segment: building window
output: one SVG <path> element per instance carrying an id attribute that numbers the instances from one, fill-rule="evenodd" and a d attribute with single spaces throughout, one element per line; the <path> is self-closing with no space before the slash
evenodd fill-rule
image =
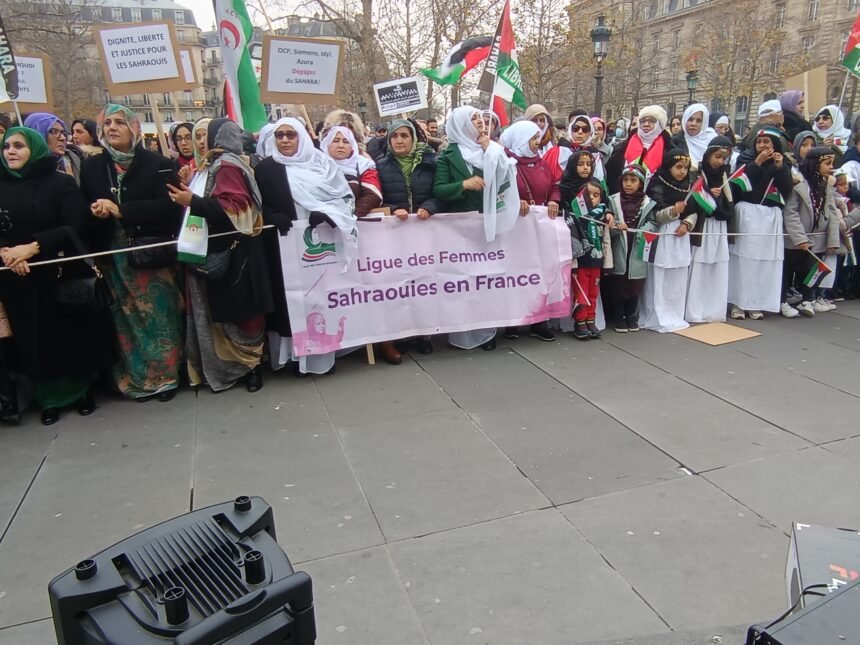
<path id="1" fill-rule="evenodd" d="M 171 112 L 165 112 L 164 115 L 164 121 L 167 122 L 173 122 L 173 113 Z"/>
<path id="2" fill-rule="evenodd" d="M 645 6 L 643 10 L 643 19 L 647 21 L 655 17 L 656 17 L 656 4 L 652 2 L 648 2 Z"/>
<path id="3" fill-rule="evenodd" d="M 676 51 L 680 49 L 681 43 L 681 30 L 680 29 L 673 31 L 673 46 Z"/>
<path id="4" fill-rule="evenodd" d="M 172 103 L 172 95 L 169 93 L 165 92 L 162 96 L 163 104 L 167 106 L 171 105 Z"/>
<path id="5" fill-rule="evenodd" d="M 815 43 L 815 37 L 810 35 L 811 36 L 805 36 L 802 40 L 802 47 L 805 52 L 810 53 L 814 47 Z"/>
<path id="6" fill-rule="evenodd" d="M 138 22 L 142 21 L 142 13 L 140 8 L 131 8 L 131 18 L 132 22 Z"/>
<path id="7" fill-rule="evenodd" d="M 779 68 L 781 52 L 781 48 L 778 43 L 771 48 L 771 55 L 770 59 L 769 64 L 770 73 L 776 74 Z"/>
<path id="8" fill-rule="evenodd" d="M 189 90 L 185 90 L 183 94 L 183 98 L 184 102 L 186 105 L 190 105 L 192 103 L 193 99 L 193 95 L 191 91 Z"/>
<path id="9" fill-rule="evenodd" d="M 766 101 L 775 100 L 777 97 L 777 93 L 773 92 L 768 92 L 763 95 L 762 101 Z"/>
<path id="10" fill-rule="evenodd" d="M 851 11 L 856 11 L 858 10 L 858 6 L 860 6 L 860 0 L 848 0 L 848 10 Z"/>
<path id="11" fill-rule="evenodd" d="M 679 82 L 679 67 L 676 65 L 672 65 L 672 72 L 671 83 L 673 87 L 677 86 Z"/>
<path id="12" fill-rule="evenodd" d="M 842 35 L 840 43 L 840 47 L 837 58 L 842 58 L 845 52 L 850 34 L 850 31 L 845 31 Z"/>
<path id="13" fill-rule="evenodd" d="M 819 5 L 819 0 L 809 0 L 808 11 L 808 18 L 810 21 L 814 21 L 818 19 Z"/>
<path id="14" fill-rule="evenodd" d="M 738 96 L 736 100 L 736 115 L 741 119 L 745 119 L 748 111 L 749 103 L 747 96 Z"/>
<path id="15" fill-rule="evenodd" d="M 653 35 L 653 53 L 656 55 L 660 50 L 660 38 L 661 34 L 658 32 Z"/>
<path id="16" fill-rule="evenodd" d="M 193 113 L 189 111 L 188 110 L 185 114 L 185 118 L 186 122 L 191 122 L 193 123 L 195 119 Z"/>
<path id="17" fill-rule="evenodd" d="M 678 10 L 678 0 L 669 0 L 667 4 L 667 13 L 672 13 Z"/>
<path id="18" fill-rule="evenodd" d="M 145 122 L 149 123 L 153 123 L 152 113 L 148 111 L 144 113 L 144 118 Z"/>
<path id="19" fill-rule="evenodd" d="M 150 103 L 149 94 L 143 94 L 143 104 L 146 105 L 150 105 Z"/>
<path id="20" fill-rule="evenodd" d="M 180 29 L 178 29 L 177 31 L 176 29 L 177 39 L 180 43 L 185 41 L 185 34 L 184 30 Z"/>
<path id="21" fill-rule="evenodd" d="M 123 22 L 123 13 L 122 8 L 112 8 L 111 11 L 112 21 L 117 22 Z"/>
<path id="22" fill-rule="evenodd" d="M 162 19 L 162 13 L 161 9 L 152 9 L 152 20 L 157 21 L 163 20 Z"/>
<path id="23" fill-rule="evenodd" d="M 182 25 L 186 24 L 185 21 L 185 15 L 184 11 L 175 11 L 174 13 L 175 23 L 178 25 Z"/>
<path id="24" fill-rule="evenodd" d="M 784 27 L 786 10 L 786 6 L 783 2 L 776 5 L 776 24 L 777 28 L 781 29 Z"/>
<path id="25" fill-rule="evenodd" d="M 210 49 L 210 61 L 213 62 L 217 62 L 217 51 L 216 49 L 212 49 L 211 51 Z"/>
<path id="26" fill-rule="evenodd" d="M 656 66 L 652 70 L 651 86 L 654 91 L 659 90 L 659 70 Z"/>

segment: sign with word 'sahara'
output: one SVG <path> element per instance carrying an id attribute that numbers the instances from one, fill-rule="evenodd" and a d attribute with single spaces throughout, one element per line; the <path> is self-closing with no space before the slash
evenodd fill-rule
<path id="1" fill-rule="evenodd" d="M 264 36 L 261 85 L 261 101 L 269 103 L 317 104 L 326 105 L 335 103 L 340 89 L 343 46 L 341 42 L 330 40 L 272 36 Z"/>
<path id="2" fill-rule="evenodd" d="M 410 77 L 376 84 L 373 87 L 379 115 L 386 116 L 415 111 L 426 108 L 427 104 L 424 82 L 419 77 Z"/>
<path id="3" fill-rule="evenodd" d="M 178 44 L 170 22 L 145 22 L 141 23 L 114 25 L 99 25 L 94 28 L 95 38 L 99 48 L 104 76 L 108 91 L 112 94 L 130 94 L 180 91 L 187 89 L 188 85 L 180 57 Z"/>
<path id="4" fill-rule="evenodd" d="M 15 57 L 18 75 L 18 88 L 17 101 L 19 109 L 23 112 L 31 112 L 40 111 L 53 112 L 54 107 L 51 80 L 49 59 L 42 55 L 32 55 L 18 53 Z M 0 90 L 0 108 L 12 99 Z"/>

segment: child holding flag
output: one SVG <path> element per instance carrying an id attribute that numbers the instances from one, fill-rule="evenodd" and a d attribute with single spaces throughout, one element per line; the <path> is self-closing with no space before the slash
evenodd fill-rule
<path id="1" fill-rule="evenodd" d="M 611 208 L 617 216 L 616 228 L 611 231 L 613 266 L 609 280 L 609 293 L 615 318 L 615 332 L 622 333 L 639 331 L 638 313 L 639 301 L 647 274 L 647 265 L 652 247 L 656 250 L 654 236 L 628 232 L 629 227 L 656 233 L 658 226 L 652 215 L 656 203 L 645 194 L 647 169 L 637 164 L 631 164 L 624 168 L 619 181 L 621 191 L 610 196 Z"/>
<path id="2" fill-rule="evenodd" d="M 833 171 L 834 153 L 830 146 L 816 146 L 810 150 L 800 166 L 803 179 L 794 187 L 783 212 L 783 221 L 786 234 L 785 241 L 785 258 L 783 272 L 782 302 L 785 302 L 785 294 L 796 273 L 801 281 L 802 302 L 796 307 L 799 313 L 812 318 L 816 312 L 830 310 L 815 300 L 815 290 L 830 270 L 822 260 L 824 253 L 836 254 L 839 246 L 839 214 L 834 199 L 834 190 L 828 180 Z"/>
<path id="3" fill-rule="evenodd" d="M 686 301 L 688 270 L 691 260 L 691 253 L 688 233 L 695 227 L 697 216 L 691 204 L 690 155 L 680 148 L 672 148 L 665 153 L 662 165 L 648 183 L 647 195 L 656 202 L 654 217 L 660 229 L 653 261 L 648 266 L 647 277 L 641 303 L 640 326 L 663 333 L 681 330 L 690 326 L 684 319 Z"/>
<path id="4" fill-rule="evenodd" d="M 763 312 L 780 312 L 787 317 L 796 317 L 799 313 L 780 296 L 784 250 L 782 209 L 794 186 L 790 165 L 784 156 L 785 150 L 782 134 L 774 128 L 765 127 L 757 130 L 754 149 L 744 150 L 738 160 L 738 166 L 729 181 L 736 204 L 736 232 L 743 234 L 734 238 L 730 253 L 728 301 L 732 304 L 730 314 L 733 319 L 743 319 L 748 315 L 750 319 L 757 320 L 764 318 Z"/>
<path id="5" fill-rule="evenodd" d="M 732 152 L 732 143 L 727 137 L 717 136 L 710 141 L 703 155 L 700 167 L 701 175 L 694 186 L 690 203 L 694 203 L 698 216 L 693 232 L 703 234 L 691 236 L 692 255 L 687 292 L 685 318 L 689 322 L 724 322 L 726 317 L 729 271 L 728 226 L 734 216 L 734 205 L 729 187 L 730 170 L 728 165 Z"/>
<path id="6" fill-rule="evenodd" d="M 577 265 L 573 278 L 575 301 L 573 316 L 575 323 L 574 336 L 581 341 L 600 337 L 600 332 L 596 325 L 596 312 L 600 289 L 600 280 L 603 267 L 605 252 L 612 253 L 604 244 L 604 230 L 613 226 L 614 218 L 604 202 L 605 197 L 600 183 L 595 180 L 589 180 L 578 195 L 573 198 L 565 215 L 565 221 L 571 232 L 572 243 L 580 252 L 574 253 Z"/>

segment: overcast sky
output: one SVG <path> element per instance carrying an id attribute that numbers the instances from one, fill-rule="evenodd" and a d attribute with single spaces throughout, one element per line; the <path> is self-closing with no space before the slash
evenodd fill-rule
<path id="1" fill-rule="evenodd" d="M 214 23 L 214 12 L 212 0 L 177 0 L 178 3 L 192 10 L 195 16 L 195 20 L 197 24 L 203 31 L 207 31 L 211 30 Z"/>

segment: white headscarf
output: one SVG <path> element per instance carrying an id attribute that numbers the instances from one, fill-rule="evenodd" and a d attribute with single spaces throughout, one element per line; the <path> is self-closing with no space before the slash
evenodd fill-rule
<path id="1" fill-rule="evenodd" d="M 256 147 L 256 153 L 261 158 L 269 158 L 272 154 L 271 146 L 269 144 L 274 142 L 274 136 L 275 124 L 270 123 L 266 123 L 261 129 L 258 135 L 258 139 Z"/>
<path id="2" fill-rule="evenodd" d="M 285 156 L 275 146 L 272 152 L 272 159 L 285 166 L 288 181 L 299 219 L 307 219 L 312 212 L 321 212 L 330 218 L 340 232 L 342 252 L 343 263 L 343 272 L 347 269 L 357 247 L 356 217 L 354 211 L 354 196 L 343 174 L 333 159 L 315 147 L 305 128 L 298 119 L 289 117 L 278 120 L 274 125 L 274 131 L 285 125 L 292 127 L 298 134 L 297 150 L 293 156 Z"/>
<path id="3" fill-rule="evenodd" d="M 374 162 L 368 158 L 361 155 L 354 134 L 349 128 L 342 126 L 333 126 L 327 133 L 321 142 L 321 150 L 327 155 L 329 155 L 329 148 L 338 133 L 342 134 L 348 141 L 351 147 L 351 153 L 348 158 L 341 160 L 334 160 L 345 176 L 353 176 L 360 178 L 362 174 L 368 170 L 376 167 Z"/>
<path id="4" fill-rule="evenodd" d="M 589 145 L 593 140 L 595 132 L 593 123 L 589 117 L 585 115 L 574 117 L 574 120 L 569 123 L 567 127 L 567 133 L 569 142 L 573 145 L 578 145 L 584 147 Z M 584 123 L 589 127 L 589 134 L 585 141 L 581 143 L 574 142 L 573 127 L 574 123 Z"/>
<path id="5" fill-rule="evenodd" d="M 453 109 L 446 123 L 446 132 L 449 143 L 457 144 L 464 161 L 472 167 L 483 168 L 484 158 L 484 150 L 477 141 L 479 133 L 471 121 L 474 114 L 481 114 L 479 110 L 470 106 L 461 106 Z"/>
<path id="6" fill-rule="evenodd" d="M 682 118 L 682 130 L 687 144 L 688 150 L 691 160 L 697 168 L 701 163 L 704 154 L 707 149 L 709 143 L 714 137 L 718 136 L 715 130 L 708 126 L 710 114 L 708 109 L 704 104 L 696 103 L 689 106 L 684 110 Z M 702 112 L 702 125 L 698 134 L 694 136 L 689 135 L 686 128 L 688 120 L 696 113 Z"/>
<path id="7" fill-rule="evenodd" d="M 643 148 L 647 150 L 661 134 L 665 129 L 668 118 L 664 109 L 661 106 L 653 105 L 642 107 L 638 115 L 640 122 L 643 117 L 653 117 L 657 122 L 654 126 L 651 131 L 646 133 L 642 131 L 641 126 L 637 126 L 636 135 L 643 144 Z"/>
<path id="8" fill-rule="evenodd" d="M 541 129 L 538 125 L 531 121 L 524 120 L 515 123 L 506 129 L 502 134 L 500 140 L 501 144 L 516 156 L 525 158 L 538 157 L 538 151 L 532 151 L 529 146 L 529 141 L 540 133 Z"/>
<path id="9" fill-rule="evenodd" d="M 851 131 L 845 128 L 844 123 L 844 116 L 838 106 L 834 105 L 827 105 L 816 113 L 816 115 L 826 112 L 831 116 L 832 122 L 831 126 L 826 129 L 820 129 L 816 121 L 812 129 L 821 139 L 832 138 L 839 141 L 838 145 L 846 145 L 851 137 Z"/>

